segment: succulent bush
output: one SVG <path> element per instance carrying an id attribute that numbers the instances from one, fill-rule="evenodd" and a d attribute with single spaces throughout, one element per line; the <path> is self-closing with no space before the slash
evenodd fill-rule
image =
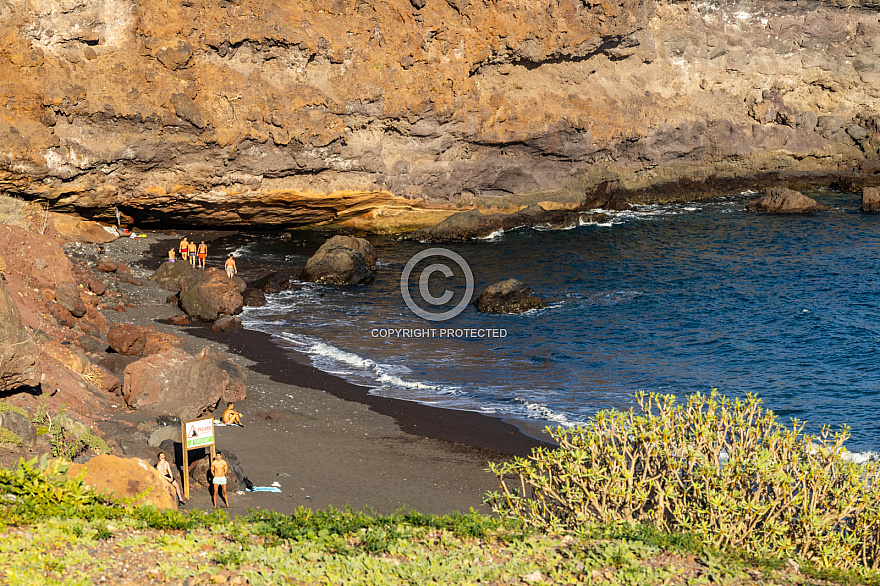
<path id="1" fill-rule="evenodd" d="M 672 395 L 638 394 L 638 408 L 625 412 L 614 410 L 599 411 L 586 427 L 549 429 L 559 449 L 535 449 L 530 457 L 490 465 L 501 480 L 500 491 L 488 494 L 489 502 L 500 515 L 520 518 L 529 526 L 552 531 L 577 530 L 609 523 L 649 523 L 666 532 L 691 532 L 713 547 L 738 549 L 755 556 L 797 556 L 825 567 L 880 567 L 880 491 L 877 482 L 880 466 L 873 462 L 861 465 L 847 459 L 844 444 L 850 433 L 846 426 L 835 432 L 826 427 L 817 435 L 803 434 L 804 423 L 794 419 L 789 427 L 778 422 L 772 411 L 762 409 L 760 400 L 752 395 L 732 401 L 713 391 L 708 395 L 694 394 L 680 405 Z"/>

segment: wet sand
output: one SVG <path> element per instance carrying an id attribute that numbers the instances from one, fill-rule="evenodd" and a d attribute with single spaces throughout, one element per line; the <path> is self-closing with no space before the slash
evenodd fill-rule
<path id="1" fill-rule="evenodd" d="M 187 352 L 196 353 L 208 343 L 228 352 L 236 362 L 248 370 L 248 398 L 235 406 L 243 414 L 244 427 L 217 427 L 217 449 L 234 453 L 248 478 L 259 487 L 279 482 L 282 493 L 256 492 L 230 495 L 232 513 L 243 514 L 249 509 L 268 509 L 289 513 L 300 506 L 320 508 L 330 505 L 387 513 L 406 508 L 440 514 L 476 508 L 488 513 L 483 501 L 487 492 L 497 488 L 497 478 L 487 470 L 489 462 L 526 454 L 542 443 L 502 420 L 477 413 L 440 409 L 411 402 L 369 395 L 368 390 L 316 369 L 303 358 L 274 344 L 266 333 L 244 330 L 227 333 L 213 332 L 208 325 L 174 326 L 167 320 L 183 312 L 164 300 L 170 293 L 152 284 L 139 290 L 144 305 L 107 316 L 112 321 L 151 325 L 184 338 Z M 142 436 L 133 433 L 126 452 L 143 457 L 158 451 L 143 444 Z M 208 489 L 192 484 L 190 507 L 209 508 Z M 147 428 L 156 417 L 133 412 L 121 417 Z M 151 234 L 152 250 L 167 250 L 170 242 L 164 234 Z M 145 259 L 144 266 L 156 265 L 157 257 Z"/>

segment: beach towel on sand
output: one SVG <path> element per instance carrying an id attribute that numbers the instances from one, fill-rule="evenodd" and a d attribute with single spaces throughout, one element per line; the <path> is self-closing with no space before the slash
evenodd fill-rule
<path id="1" fill-rule="evenodd" d="M 282 492 L 280 488 L 269 486 L 255 486 L 252 488 L 245 489 L 249 492 L 278 492 L 278 493 Z"/>

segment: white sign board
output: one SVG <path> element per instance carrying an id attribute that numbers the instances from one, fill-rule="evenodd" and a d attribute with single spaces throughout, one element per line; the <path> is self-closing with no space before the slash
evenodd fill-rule
<path id="1" fill-rule="evenodd" d="M 215 440 L 214 435 L 213 418 L 190 421 L 185 422 L 185 428 L 184 433 L 186 440 L 186 450 L 213 445 Z"/>

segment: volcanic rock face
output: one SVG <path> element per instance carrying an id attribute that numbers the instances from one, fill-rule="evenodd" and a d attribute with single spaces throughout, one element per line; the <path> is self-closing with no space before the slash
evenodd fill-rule
<path id="1" fill-rule="evenodd" d="M 25 385 L 32 386 L 39 384 L 41 372 L 39 362 L 33 340 L 23 325 L 19 311 L 6 289 L 4 283 L 0 279 L 0 391 L 7 391 L 21 387 Z"/>
<path id="2" fill-rule="evenodd" d="M 76 3 L 27 0 L 5 10 L 0 62 L 0 191 L 48 200 L 56 209 L 114 221 L 116 208 L 140 222 L 173 220 L 200 225 L 332 224 L 397 232 L 435 224 L 454 211 L 441 206 L 520 207 L 535 202 L 581 203 L 592 192 L 629 192 L 645 200 L 673 197 L 665 187 L 684 180 L 695 185 L 732 185 L 763 174 L 874 172 L 879 170 L 880 27 L 875 11 L 858 2 L 704 1 L 613 0 L 601 3 L 578 0 L 470 2 L 393 0 L 370 3 L 351 0 L 267 1 L 84 0 Z"/>

